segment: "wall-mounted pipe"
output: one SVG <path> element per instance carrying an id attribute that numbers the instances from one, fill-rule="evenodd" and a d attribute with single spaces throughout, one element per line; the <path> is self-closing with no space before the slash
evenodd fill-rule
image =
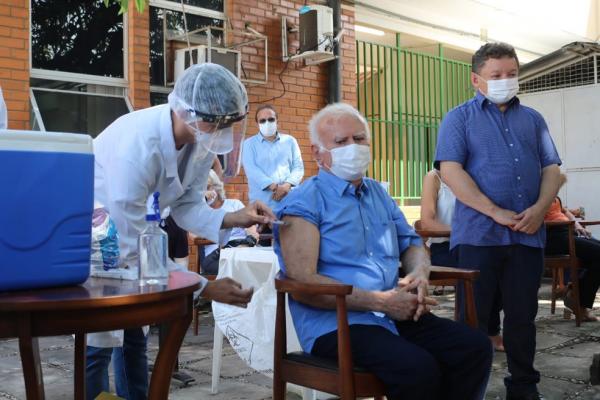
<path id="1" fill-rule="evenodd" d="M 333 53 L 334 52 L 335 59 L 328 63 L 328 102 L 329 104 L 341 101 L 342 85 L 341 79 L 342 75 L 342 55 L 340 43 L 334 43 Z M 337 35 L 342 28 L 341 23 L 341 0 L 328 0 L 327 2 L 328 6 L 332 8 L 333 12 L 333 29 L 334 35 Z"/>

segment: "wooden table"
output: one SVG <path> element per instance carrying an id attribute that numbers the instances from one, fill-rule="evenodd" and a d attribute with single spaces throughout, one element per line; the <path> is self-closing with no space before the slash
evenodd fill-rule
<path id="1" fill-rule="evenodd" d="M 0 293 L 0 338 L 18 337 L 26 389 L 27 399 L 44 399 L 44 391 L 39 353 L 38 337 L 75 334 L 74 381 L 74 398 L 83 400 L 85 396 L 85 365 L 86 333 L 137 327 L 157 323 L 169 323 L 169 332 L 157 356 L 150 382 L 148 399 L 167 399 L 171 375 L 179 349 L 192 318 L 193 292 L 199 288 L 199 277 L 183 272 L 172 272 L 167 285 L 156 285 L 140 287 L 137 281 L 91 278 L 79 286 Z"/>

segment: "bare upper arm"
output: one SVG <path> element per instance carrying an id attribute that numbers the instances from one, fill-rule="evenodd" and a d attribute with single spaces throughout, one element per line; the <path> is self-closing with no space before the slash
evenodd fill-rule
<path id="1" fill-rule="evenodd" d="M 285 265 L 286 273 L 289 277 L 302 281 L 306 281 L 311 276 L 317 274 L 317 263 L 319 251 L 320 233 L 315 225 L 300 217 L 286 216 L 283 219 L 287 224 L 280 227 L 280 241 L 281 249 Z"/>
<path id="2" fill-rule="evenodd" d="M 436 217 L 438 194 L 440 186 L 440 182 L 434 170 L 432 170 L 425 175 L 423 181 L 423 187 L 421 197 L 421 222 L 423 229 L 427 229 L 427 225 L 431 223 Z"/>

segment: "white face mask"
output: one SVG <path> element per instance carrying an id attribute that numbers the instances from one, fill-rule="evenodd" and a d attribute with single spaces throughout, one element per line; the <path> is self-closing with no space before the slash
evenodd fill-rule
<path id="1" fill-rule="evenodd" d="M 363 177 L 371 161 L 371 154 L 370 147 L 366 145 L 352 144 L 328 150 L 321 146 L 322 149 L 331 152 L 332 164 L 329 168 L 332 173 L 342 179 L 349 181 L 353 181 Z"/>
<path id="2" fill-rule="evenodd" d="M 519 89 L 518 78 L 509 78 L 507 79 L 491 80 L 487 80 L 487 93 L 485 96 L 488 100 L 496 104 L 505 104 L 515 97 Z"/>
<path id="3" fill-rule="evenodd" d="M 271 122 L 267 121 L 266 122 L 259 124 L 259 129 L 261 134 L 265 137 L 270 137 L 274 136 L 277 132 L 277 122 L 275 121 Z"/>

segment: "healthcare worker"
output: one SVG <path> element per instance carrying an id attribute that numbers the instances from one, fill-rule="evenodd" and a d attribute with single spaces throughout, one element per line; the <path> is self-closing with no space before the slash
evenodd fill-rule
<path id="1" fill-rule="evenodd" d="M 95 167 L 95 198 L 107 208 L 118 229 L 122 264 L 138 266 L 137 240 L 139 233 L 145 228 L 146 201 L 153 192 L 160 191 L 160 208 L 170 207 L 170 214 L 180 227 L 196 235 L 217 242 L 222 228 L 247 227 L 257 223 L 265 225 L 276 218 L 264 203 L 255 202 L 240 210 L 232 213 L 210 208 L 206 203 L 204 195 L 208 174 L 216 154 L 223 154 L 226 160 L 224 173 L 231 176 L 239 171 L 240 147 L 245 131 L 248 102 L 245 88 L 233 74 L 219 65 L 206 63 L 189 67 L 177 82 L 167 104 L 141 110 L 122 116 L 105 129 L 94 141 Z M 88 335 L 86 376 L 87 398 L 94 399 L 101 391 L 108 391 L 108 366 L 112 357 L 115 373 L 115 385 L 119 396 L 129 400 L 146 399 L 148 386 L 148 371 L 146 351 L 147 329 L 136 328 Z M 208 282 L 201 277 L 201 297 L 244 307 L 252 297 L 252 289 L 243 290 L 238 283 L 228 278 Z M 169 260 L 168 269 L 173 270 L 184 268 Z"/>

